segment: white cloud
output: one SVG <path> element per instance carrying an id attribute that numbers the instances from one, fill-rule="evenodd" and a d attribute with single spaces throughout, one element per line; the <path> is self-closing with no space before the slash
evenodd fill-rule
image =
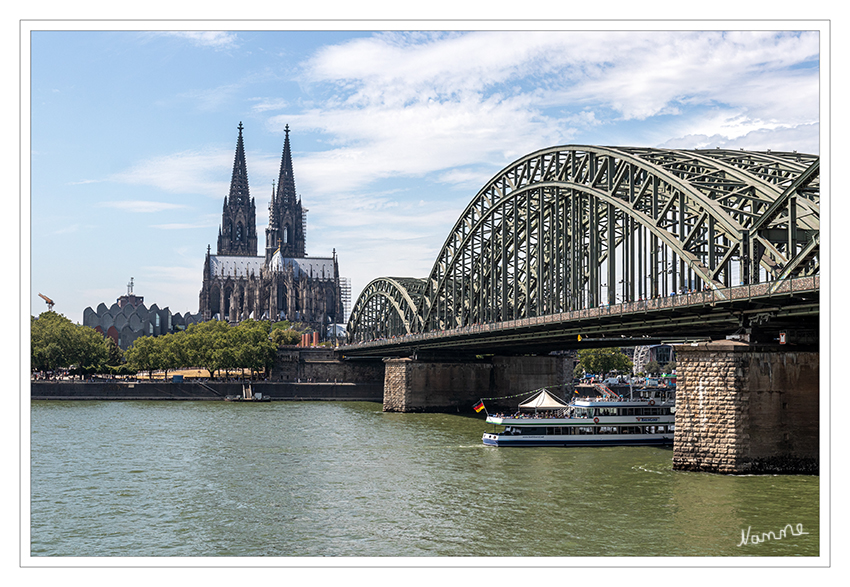
<path id="1" fill-rule="evenodd" d="M 170 193 L 183 194 L 201 194 L 212 198 L 223 199 L 229 192 L 235 146 L 229 149 L 212 149 L 190 150 L 147 159 L 140 161 L 125 171 L 114 174 L 109 177 L 109 181 L 128 184 L 152 186 Z M 257 153 L 249 151 L 245 153 L 249 178 L 278 177 L 279 155 Z M 271 190 L 255 187 L 251 194 L 256 198 L 258 209 L 262 200 L 267 201 Z"/>
<path id="2" fill-rule="evenodd" d="M 483 165 L 483 169 L 495 171 L 524 154 L 543 147 L 571 142 L 581 133 L 612 122 L 612 115 L 621 121 L 663 117 L 665 127 L 685 119 L 695 135 L 722 133 L 731 139 L 761 130 L 818 122 L 818 73 L 816 68 L 792 69 L 798 65 L 818 58 L 817 34 L 689 32 L 479 32 L 475 33 L 385 33 L 324 48 L 303 65 L 307 82 L 330 87 L 326 100 L 303 112 L 270 119 L 272 125 L 314 129 L 325 134 L 332 148 L 299 158 L 299 181 L 314 193 L 355 193 L 378 179 L 390 177 L 421 177 L 433 172 L 442 172 L 438 180 L 453 183 L 472 176 L 458 168 Z"/>
<path id="3" fill-rule="evenodd" d="M 166 224 L 153 225 L 150 227 L 164 230 L 180 230 L 187 229 L 206 228 L 210 228 L 213 224 L 203 224 L 181 223 L 170 223 Z"/>
<path id="4" fill-rule="evenodd" d="M 439 174 L 438 181 L 471 190 L 474 193 L 490 180 L 494 174 L 490 170 L 486 170 L 463 168 L 451 169 L 444 173 Z"/>
<path id="5" fill-rule="evenodd" d="M 286 100 L 274 98 L 253 98 L 249 100 L 257 103 L 252 108 L 253 111 L 259 113 L 275 110 L 280 110 L 286 108 L 289 104 Z"/>
<path id="6" fill-rule="evenodd" d="M 53 234 L 69 234 L 78 232 L 81 228 L 79 224 L 75 223 L 63 227 L 54 231 L 53 230 Z"/>
<path id="7" fill-rule="evenodd" d="M 710 148 L 741 149 L 759 151 L 771 150 L 815 154 L 819 153 L 818 134 L 818 124 L 787 127 L 758 129 L 739 136 L 692 134 L 672 139 L 659 146 L 663 148 L 683 149 Z"/>
<path id="8" fill-rule="evenodd" d="M 564 133 L 559 122 L 542 115 L 522 96 L 508 98 L 467 95 L 455 101 L 411 104 L 403 108 L 369 107 L 353 110 L 313 110 L 304 114 L 285 117 L 294 128 L 308 127 L 321 130 L 334 136 L 339 146 L 326 151 L 303 155 L 299 161 L 299 177 L 308 182 L 314 191 L 336 192 L 357 190 L 380 178 L 407 176 L 418 176 L 484 161 L 497 168 L 526 153 L 558 142 Z M 524 129 L 521 134 L 514 131 L 518 128 Z"/>
<path id="9" fill-rule="evenodd" d="M 185 205 L 176 204 L 164 202 L 144 201 L 135 200 L 133 201 L 119 201 L 101 202 L 102 206 L 114 208 L 127 212 L 136 213 L 150 213 L 176 209 L 185 208 Z"/>
<path id="10" fill-rule="evenodd" d="M 313 100 L 309 108 L 270 119 L 270 125 L 322 132 L 330 148 L 319 152 L 300 153 L 295 164 L 300 187 L 309 195 L 308 206 L 340 251 L 356 251 L 356 261 L 342 255 L 342 268 L 355 266 L 354 293 L 375 275 L 427 275 L 440 245 L 461 211 L 485 182 L 511 161 L 542 147 L 572 143 L 600 144 L 599 136 L 618 137 L 628 145 L 700 147 L 708 145 L 732 148 L 817 149 L 818 97 L 818 37 L 816 33 L 730 32 L 544 32 L 384 33 L 323 48 L 301 66 Z M 428 200 L 423 210 L 403 205 L 439 183 L 470 190 L 448 205 Z M 403 179 L 409 193 L 396 195 L 369 191 L 394 178 Z"/>
<path id="11" fill-rule="evenodd" d="M 234 100 L 242 88 L 242 84 L 227 84 L 212 88 L 191 90 L 177 95 L 178 98 L 187 99 L 194 102 L 197 108 L 202 111 L 215 111 L 219 110 L 225 105 Z"/>
<path id="12" fill-rule="evenodd" d="M 217 50 L 232 49 L 238 47 L 238 37 L 236 33 L 224 31 L 160 31 L 155 34 L 182 38 L 188 40 L 193 44 L 200 47 L 209 47 Z"/>
<path id="13" fill-rule="evenodd" d="M 213 196 L 226 195 L 229 185 L 229 180 L 221 181 L 212 178 L 222 176 L 222 170 L 229 170 L 232 166 L 234 153 L 223 150 L 191 151 L 184 151 L 141 161 L 126 171 L 115 174 L 109 178 L 115 182 L 153 186 L 168 192 L 177 193 L 201 193 Z"/>

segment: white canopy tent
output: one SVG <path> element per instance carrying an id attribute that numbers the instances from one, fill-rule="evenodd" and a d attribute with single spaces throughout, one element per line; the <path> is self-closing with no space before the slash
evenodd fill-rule
<path id="1" fill-rule="evenodd" d="M 521 409 L 547 410 L 562 409 L 569 407 L 567 403 L 550 394 L 547 390 L 543 389 L 535 396 L 518 406 Z"/>

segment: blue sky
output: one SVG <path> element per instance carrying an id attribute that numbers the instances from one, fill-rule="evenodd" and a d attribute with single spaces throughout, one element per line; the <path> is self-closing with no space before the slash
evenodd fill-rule
<path id="1" fill-rule="evenodd" d="M 296 187 L 307 210 L 307 255 L 338 254 L 341 274 L 351 278 L 353 300 L 371 279 L 381 276 L 426 276 L 455 221 L 479 188 L 502 168 L 531 151 L 555 145 L 586 144 L 686 148 L 769 149 L 819 153 L 821 36 L 818 32 L 704 31 L 680 31 L 301 32 L 291 31 L 31 31 L 29 44 L 31 314 L 46 310 L 39 291 L 56 301 L 55 310 L 80 323 L 85 307 L 113 303 L 133 276 L 136 294 L 175 313 L 197 312 L 206 245 L 215 247 L 223 200 L 228 191 L 239 121 L 243 123 L 250 193 L 256 199 L 259 252 L 263 251 L 272 181 L 277 177 L 286 123 L 290 126 Z"/>

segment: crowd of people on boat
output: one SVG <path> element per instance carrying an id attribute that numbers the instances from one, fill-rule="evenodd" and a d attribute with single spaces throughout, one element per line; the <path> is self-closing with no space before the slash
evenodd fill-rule
<path id="1" fill-rule="evenodd" d="M 520 419 L 555 419 L 572 418 L 574 415 L 574 408 L 570 407 L 559 410 L 546 410 L 534 412 L 528 412 L 518 411 L 512 414 L 500 412 L 498 413 L 489 414 L 490 417 Z"/>

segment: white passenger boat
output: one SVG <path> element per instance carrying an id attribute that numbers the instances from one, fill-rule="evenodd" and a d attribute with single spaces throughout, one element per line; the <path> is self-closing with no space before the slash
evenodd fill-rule
<path id="1" fill-rule="evenodd" d="M 488 414 L 486 422 L 503 427 L 502 431 L 483 434 L 483 444 L 494 446 L 620 446 L 673 445 L 675 400 L 664 396 L 662 392 L 651 392 L 652 396 L 633 399 L 622 398 L 612 393 L 602 397 L 583 397 L 568 404 L 544 390 L 520 406 L 515 414 Z"/>

